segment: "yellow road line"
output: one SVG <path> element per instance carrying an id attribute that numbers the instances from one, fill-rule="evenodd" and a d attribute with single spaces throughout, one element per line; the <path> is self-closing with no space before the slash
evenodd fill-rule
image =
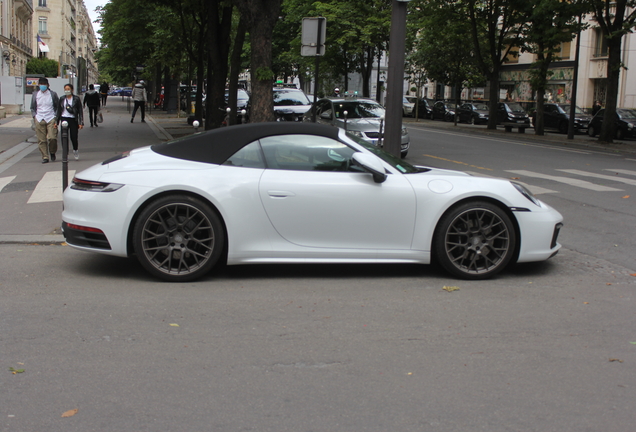
<path id="1" fill-rule="evenodd" d="M 452 160 L 435 156 L 431 155 L 424 154 L 423 156 L 454 163 L 467 166 L 472 168 L 484 170 L 493 171 L 493 169 L 478 166 L 469 164 L 464 162 Z"/>

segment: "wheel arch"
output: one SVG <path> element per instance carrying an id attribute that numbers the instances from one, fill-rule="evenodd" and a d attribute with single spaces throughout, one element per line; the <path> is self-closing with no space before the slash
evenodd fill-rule
<path id="1" fill-rule="evenodd" d="M 134 255 L 134 249 L 133 236 L 134 228 L 140 215 L 151 202 L 162 197 L 171 195 L 186 196 L 198 199 L 210 206 L 211 209 L 216 213 L 220 220 L 222 225 L 226 240 L 223 253 L 222 254 L 222 259 L 225 260 L 227 256 L 227 250 L 229 241 L 227 228 L 224 217 L 215 204 L 205 197 L 192 191 L 180 190 L 167 190 L 148 197 L 136 210 L 130 222 L 126 236 L 126 240 L 127 254 L 130 256 Z"/>
<path id="2" fill-rule="evenodd" d="M 469 197 L 466 197 L 448 206 L 440 216 L 436 223 L 430 239 L 430 243 L 429 247 L 431 252 L 431 260 L 436 261 L 434 243 L 436 235 L 439 229 L 439 226 L 446 216 L 460 206 L 472 201 L 484 201 L 494 205 L 501 209 L 509 217 L 513 224 L 517 240 L 511 261 L 509 262 L 514 264 L 518 260 L 521 244 L 520 229 L 518 221 L 513 212 L 510 208 L 500 201 L 491 197 L 485 196 L 473 196 Z"/>

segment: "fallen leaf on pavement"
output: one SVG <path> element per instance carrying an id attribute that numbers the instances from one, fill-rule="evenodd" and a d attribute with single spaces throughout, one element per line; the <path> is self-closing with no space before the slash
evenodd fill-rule
<path id="1" fill-rule="evenodd" d="M 14 375 L 18 373 L 22 373 L 26 370 L 22 369 L 14 369 L 13 367 L 9 367 L 9 371 L 11 371 Z"/>
<path id="2" fill-rule="evenodd" d="M 175 327 L 179 327 L 179 324 L 173 323 L 172 323 L 168 325 Z"/>
<path id="3" fill-rule="evenodd" d="M 611 358 L 610 357 L 609 362 L 618 362 L 623 363 L 623 360 L 621 360 L 617 358 Z"/>
<path id="4" fill-rule="evenodd" d="M 78 411 L 77 407 L 76 409 L 70 410 L 63 413 L 61 417 L 63 418 L 70 417 L 74 416 Z"/>
<path id="5" fill-rule="evenodd" d="M 625 195 L 627 196 L 621 197 L 624 199 L 630 198 L 630 195 Z"/>
<path id="6" fill-rule="evenodd" d="M 448 292 L 457 291 L 455 290 L 460 290 L 460 288 L 456 286 L 444 286 L 443 289 L 444 290 Z"/>

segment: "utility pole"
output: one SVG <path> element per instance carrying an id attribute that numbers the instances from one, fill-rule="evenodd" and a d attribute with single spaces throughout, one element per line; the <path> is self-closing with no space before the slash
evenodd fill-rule
<path id="1" fill-rule="evenodd" d="M 401 147 L 402 114 L 403 110 L 402 106 L 405 56 L 405 47 L 407 4 L 409 0 L 392 0 L 392 6 L 391 27 L 390 32 L 389 55 L 386 107 L 386 117 L 385 121 L 386 125 L 384 136 L 384 149 L 395 156 L 400 157 Z"/>

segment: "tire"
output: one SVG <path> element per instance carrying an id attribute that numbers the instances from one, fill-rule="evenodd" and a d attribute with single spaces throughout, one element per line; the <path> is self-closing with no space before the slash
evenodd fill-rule
<path id="1" fill-rule="evenodd" d="M 560 133 L 565 134 L 569 133 L 568 132 L 569 124 L 566 122 L 560 122 L 559 125 L 558 129 Z"/>
<path id="2" fill-rule="evenodd" d="M 469 280 L 480 280 L 489 278 L 500 272 L 508 265 L 515 254 L 518 240 L 514 225 L 510 218 L 500 207 L 485 201 L 471 201 L 454 207 L 441 218 L 434 235 L 433 248 L 435 258 L 443 268 L 456 277 Z"/>
<path id="3" fill-rule="evenodd" d="M 471 125 L 476 125 L 477 123 L 477 121 L 475 117 L 473 116 L 472 115 L 470 122 Z"/>
<path id="4" fill-rule="evenodd" d="M 590 137 L 594 137 L 596 135 L 596 131 L 594 126 L 590 125 L 588 127 L 588 134 Z"/>
<path id="5" fill-rule="evenodd" d="M 404 159 L 408 154 L 408 149 L 407 151 L 401 152 L 401 158 Z"/>
<path id="6" fill-rule="evenodd" d="M 624 130 L 619 127 L 619 128 L 616 129 L 615 136 L 617 140 L 622 140 L 625 138 L 625 134 Z"/>
<path id="7" fill-rule="evenodd" d="M 169 195 L 160 198 L 147 205 L 140 214 L 134 227 L 133 236 L 134 249 L 139 261 L 146 270 L 157 278 L 172 282 L 184 282 L 196 279 L 206 274 L 218 262 L 225 245 L 225 235 L 220 218 L 210 206 L 197 198 L 186 196 Z"/>

